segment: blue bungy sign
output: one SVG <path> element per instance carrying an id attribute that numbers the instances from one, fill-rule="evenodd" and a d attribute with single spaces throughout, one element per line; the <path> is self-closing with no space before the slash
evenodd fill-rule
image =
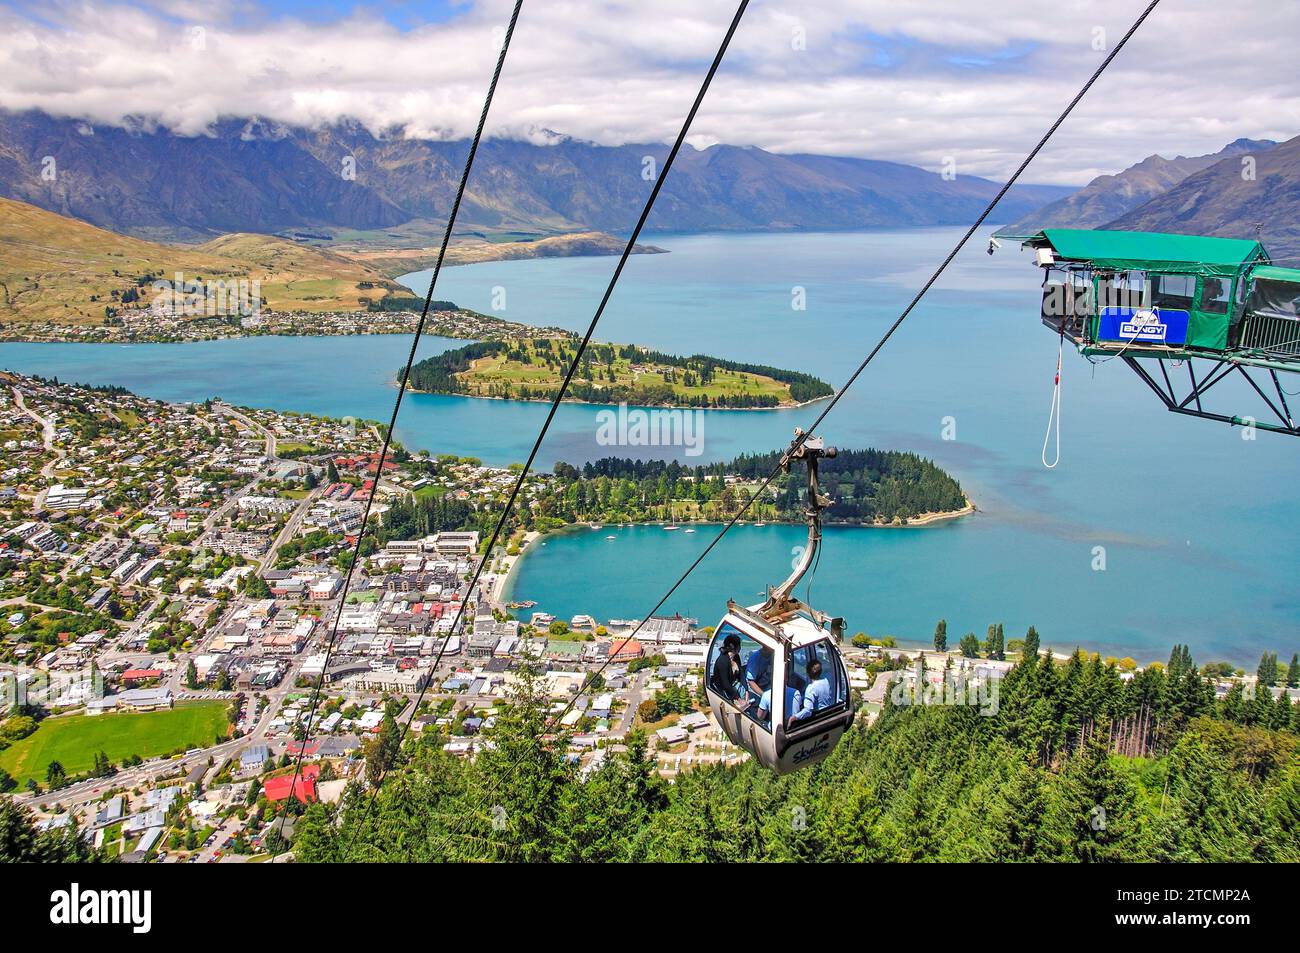
<path id="1" fill-rule="evenodd" d="M 1139 309 L 1123 307 L 1107 307 L 1102 309 L 1099 322 L 1098 337 L 1099 341 L 1176 345 L 1185 345 L 1190 314 L 1187 310 Z"/>

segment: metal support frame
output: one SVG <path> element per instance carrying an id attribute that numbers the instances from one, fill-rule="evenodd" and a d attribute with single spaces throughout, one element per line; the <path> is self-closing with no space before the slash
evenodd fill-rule
<path id="1" fill-rule="evenodd" d="M 807 485 L 806 516 L 808 528 L 808 541 L 799 561 L 789 576 L 778 586 L 768 588 L 767 598 L 755 615 L 774 626 L 803 611 L 819 626 L 829 625 L 835 638 L 842 637 L 844 626 L 843 618 L 830 616 L 805 604 L 793 596 L 794 588 L 813 564 L 822 540 L 821 513 L 832 501 L 820 493 L 818 477 L 818 463 L 821 458 L 834 458 L 838 451 L 833 447 L 827 447 L 821 437 L 806 434 L 800 429 L 796 429 L 794 439 L 781 458 L 781 469 L 788 474 L 792 465 L 800 461 L 806 464 L 808 481 Z M 738 608 L 734 602 L 729 602 L 729 608 L 735 612 Z M 746 616 L 754 615 L 745 611 Z"/>
<path id="2" fill-rule="evenodd" d="M 1179 359 L 1187 364 L 1189 387 L 1185 395 L 1179 396 L 1166 365 L 1169 358 L 1148 355 L 1136 356 L 1126 353 L 1118 355 L 1164 404 L 1170 412 L 1222 422 L 1234 426 L 1252 426 L 1261 430 L 1300 437 L 1300 427 L 1292 415 L 1276 370 L 1230 359 L 1204 358 L 1213 365 L 1199 380 L 1193 366 L 1195 358 L 1185 357 Z M 1273 418 L 1262 420 L 1252 417 L 1207 410 L 1203 400 L 1212 388 L 1236 372 L 1245 379 Z M 1158 364 L 1163 385 L 1141 364 L 1140 360 L 1155 360 Z M 1251 373 L 1268 374 L 1263 387 Z M 1276 401 L 1264 390 L 1270 381 L 1276 394 Z"/>

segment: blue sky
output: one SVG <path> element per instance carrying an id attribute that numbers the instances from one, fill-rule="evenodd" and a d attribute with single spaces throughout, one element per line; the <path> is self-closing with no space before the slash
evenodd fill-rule
<path id="1" fill-rule="evenodd" d="M 355 15 L 379 17 L 397 29 L 405 32 L 416 27 L 433 23 L 443 23 L 466 13 L 468 5 L 464 2 L 454 3 L 443 0 L 412 0 L 408 2 L 357 3 L 340 0 L 276 0 L 258 5 L 258 18 L 289 17 L 322 24 L 343 20 Z"/>
<path id="2" fill-rule="evenodd" d="M 363 3 L 346 0 L 40 0 L 0 0 L 0 108 L 34 108 L 111 124 L 127 115 L 148 117 L 186 134 L 202 134 L 220 117 L 253 115 L 307 126 L 351 116 L 374 128 L 400 125 L 416 136 L 462 136 L 472 128 L 512 0 L 421 0 Z M 959 172 L 997 177 L 1010 171 L 1145 4 L 1143 0 L 1056 0 L 1047 12 L 1038 0 L 906 0 L 753 0 L 696 124 L 693 145 L 727 142 L 779 151 L 853 155 L 908 162 L 937 170 L 952 158 Z M 1286 139 L 1300 133 L 1300 72 L 1290 66 L 1300 28 L 1300 4 L 1261 0 L 1234 0 L 1232 22 L 1252 24 L 1246 31 L 1225 24 L 1221 0 L 1166 0 L 1030 171 L 1034 181 L 1078 184 L 1154 154 L 1211 153 L 1237 137 Z M 488 134 L 542 139 L 547 129 L 608 144 L 670 139 L 734 10 L 734 0 L 526 0 Z"/>

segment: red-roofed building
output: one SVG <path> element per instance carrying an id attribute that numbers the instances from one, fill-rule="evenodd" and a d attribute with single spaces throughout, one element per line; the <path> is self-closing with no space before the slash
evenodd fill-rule
<path id="1" fill-rule="evenodd" d="M 636 659 L 644 656 L 644 648 L 639 641 L 632 639 L 626 639 L 615 642 L 611 645 L 609 657 L 613 659 L 624 660 Z"/>
<path id="2" fill-rule="evenodd" d="M 373 474 L 378 471 L 379 452 L 360 455 L 354 457 L 339 457 L 335 459 L 336 468 Z M 396 470 L 399 466 L 393 459 L 385 459 L 384 464 L 384 471 Z"/>
<path id="3" fill-rule="evenodd" d="M 320 745 L 319 740 L 313 740 L 306 743 L 304 751 L 302 743 L 296 740 L 290 740 L 286 746 L 286 753 L 296 758 L 300 754 L 307 758 L 314 757 L 319 753 Z"/>
<path id="4" fill-rule="evenodd" d="M 303 765 L 296 783 L 294 781 L 294 775 L 290 773 L 268 779 L 264 785 L 264 794 L 269 802 L 277 802 L 287 799 L 291 792 L 300 802 L 307 803 L 317 800 L 316 783 L 321 768 L 318 764 Z"/>
<path id="5" fill-rule="evenodd" d="M 151 668 L 149 669 L 129 669 L 123 672 L 121 679 L 123 685 L 129 686 L 153 679 L 157 679 L 162 677 L 163 673 L 161 669 Z"/>

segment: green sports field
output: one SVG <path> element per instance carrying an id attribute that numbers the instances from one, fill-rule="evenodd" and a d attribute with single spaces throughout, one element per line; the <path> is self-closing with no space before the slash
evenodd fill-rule
<path id="1" fill-rule="evenodd" d="M 8 772 L 23 786 L 31 777 L 44 784 L 47 766 L 53 761 L 60 761 L 68 775 L 77 775 L 92 768 L 95 754 L 103 751 L 115 764 L 132 755 L 148 758 L 180 749 L 208 746 L 227 731 L 227 701 L 181 703 L 166 711 L 114 713 L 92 716 L 80 715 L 50 718 L 41 723 L 37 731 L 0 753 L 0 767 Z"/>

